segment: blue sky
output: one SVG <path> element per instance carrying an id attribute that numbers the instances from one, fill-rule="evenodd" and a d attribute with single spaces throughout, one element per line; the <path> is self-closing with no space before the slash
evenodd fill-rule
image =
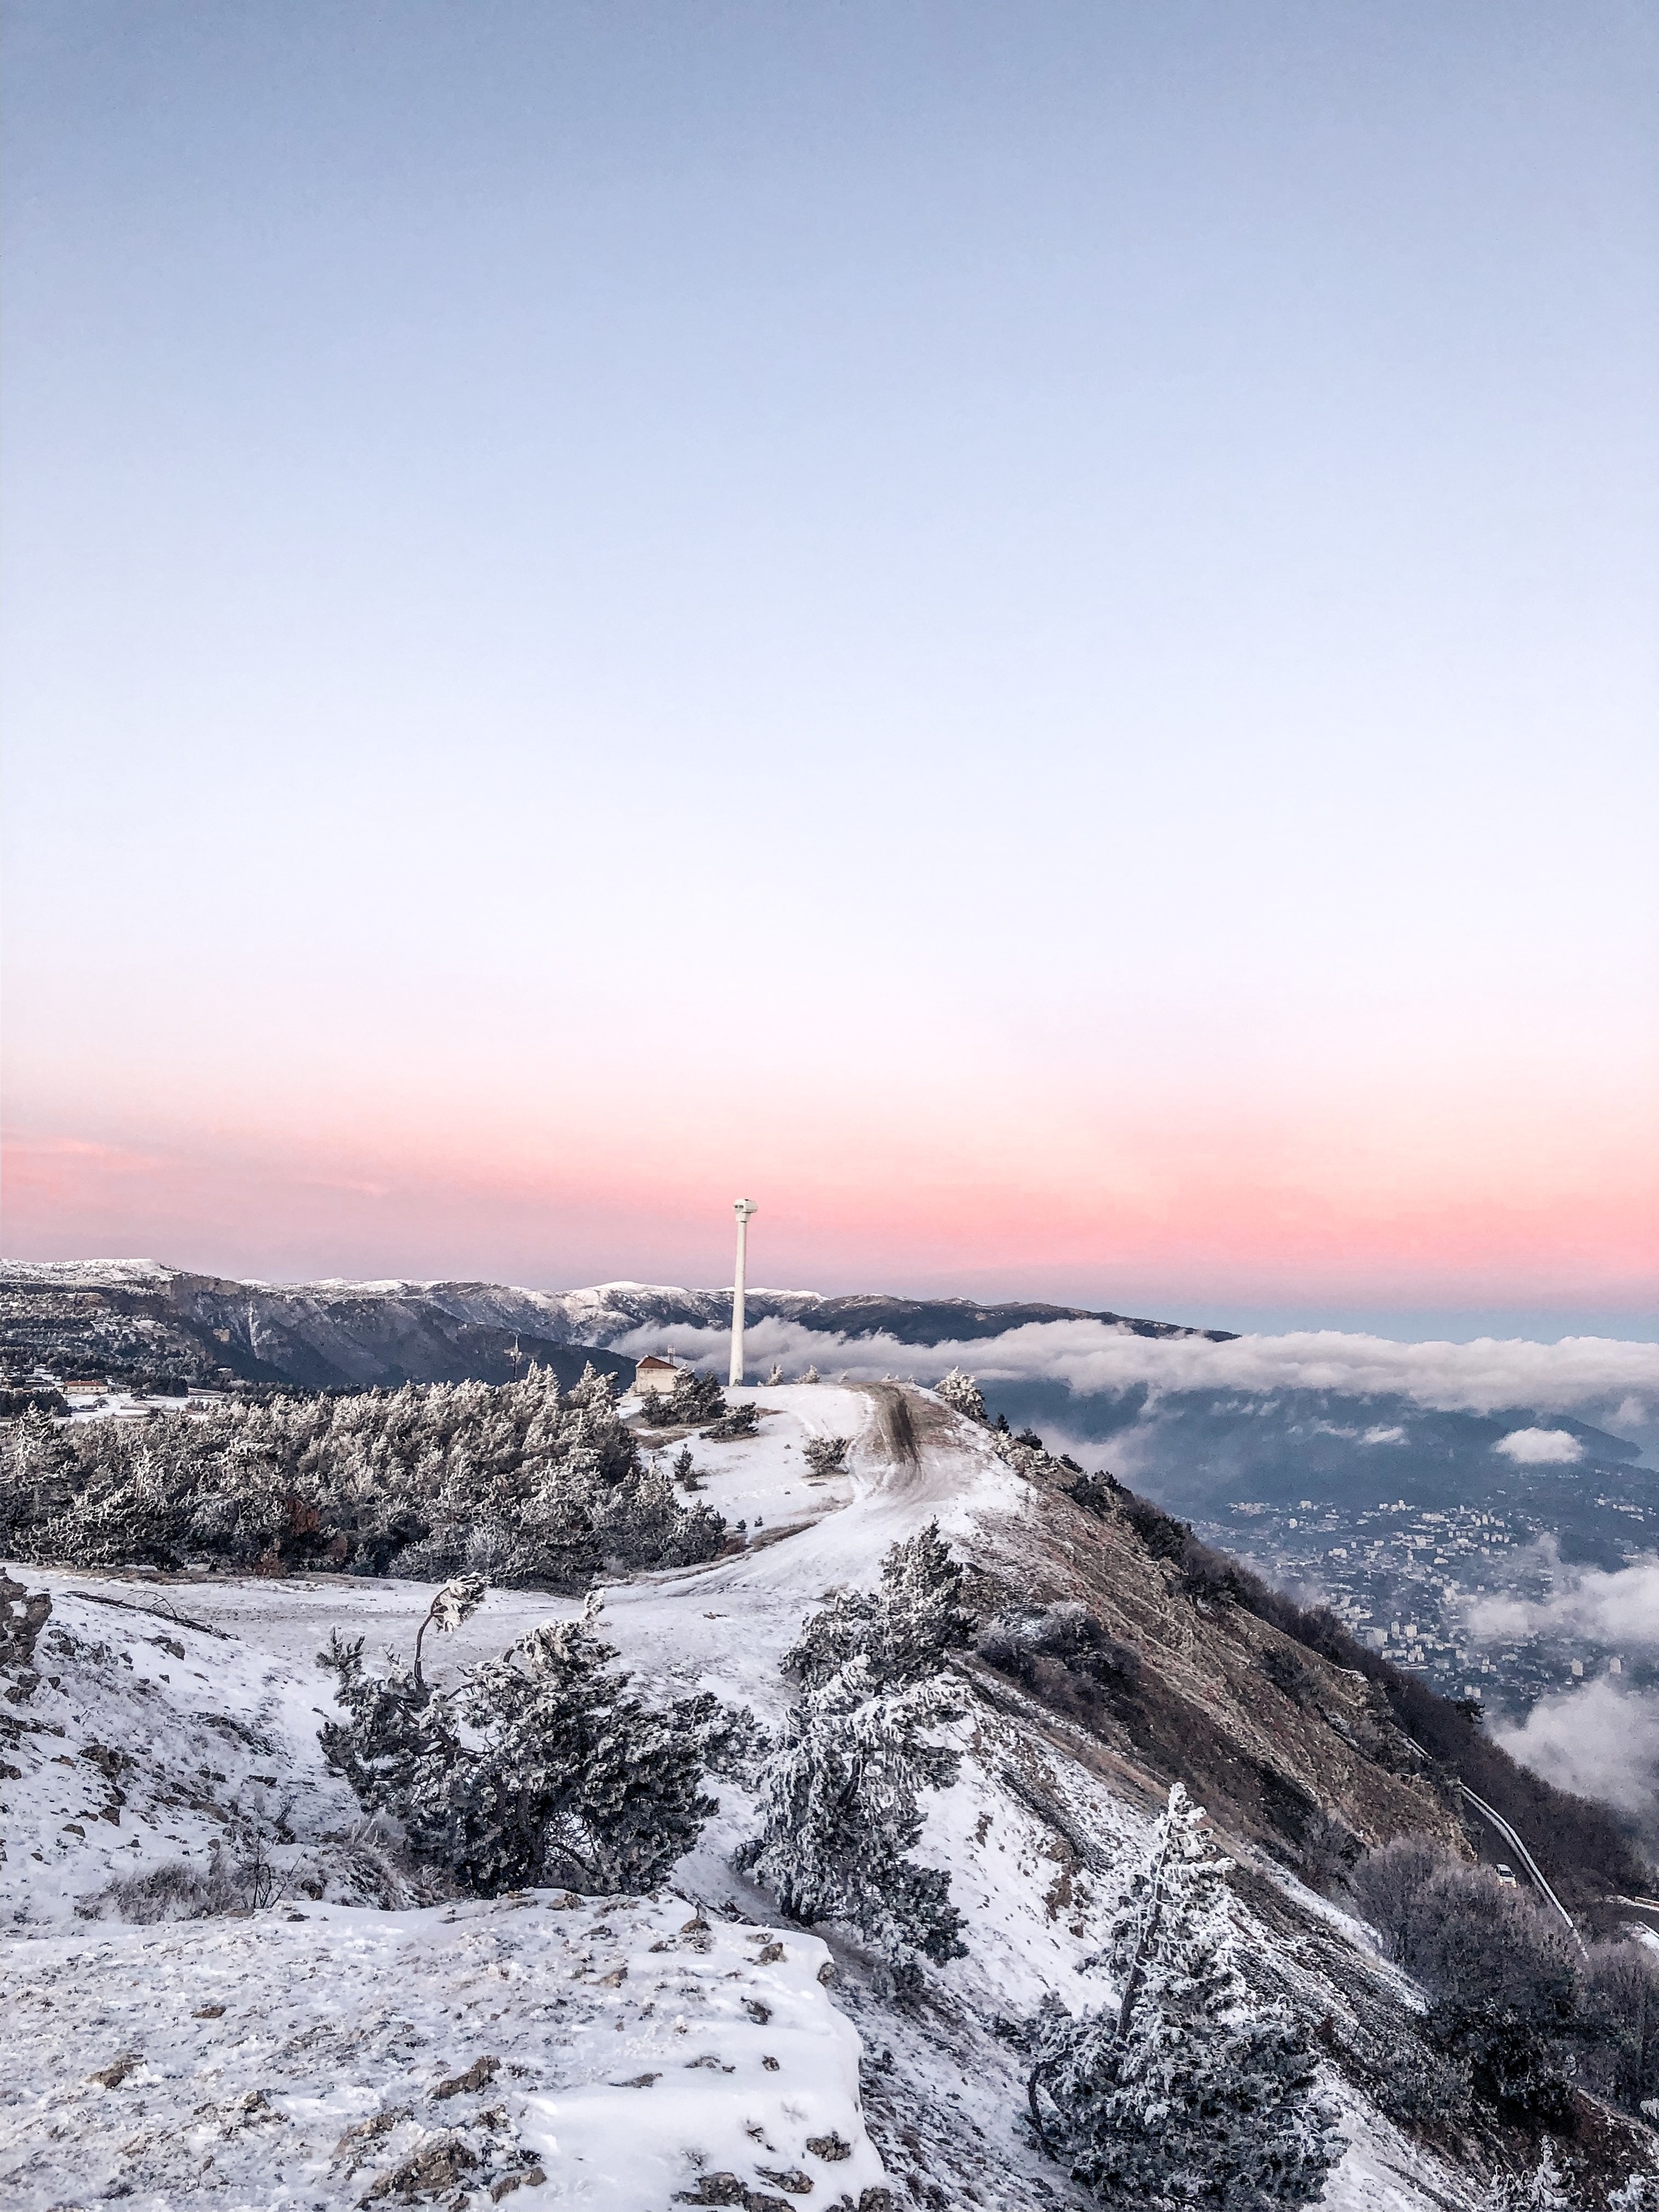
<path id="1" fill-rule="evenodd" d="M 1656 25 L 1630 6 L 938 6 L 45 7 L 10 12 L 9 1247 L 46 1255 L 115 1248 L 254 1273 L 700 1273 L 702 1223 L 755 1182 L 792 1279 L 1370 1317 L 1494 1310 L 1641 1322 L 1653 1279 Z M 640 996 L 664 988 L 696 1018 L 642 1024 Z"/>

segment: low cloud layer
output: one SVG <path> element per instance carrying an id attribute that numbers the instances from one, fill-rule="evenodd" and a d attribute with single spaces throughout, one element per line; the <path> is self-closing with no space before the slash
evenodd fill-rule
<path id="1" fill-rule="evenodd" d="M 1659 1418 L 1659 1344 L 1581 1337 L 1551 1345 L 1516 1340 L 1410 1343 L 1330 1331 L 1243 1336 L 1219 1345 L 1200 1338 L 1147 1339 L 1091 1321 L 1031 1323 L 993 1338 L 919 1347 L 882 1336 L 851 1339 L 766 1319 L 749 1329 L 750 1368 L 763 1372 L 775 1360 L 791 1375 L 813 1365 L 861 1380 L 889 1374 L 930 1380 L 957 1364 L 988 1382 L 1056 1381 L 1082 1396 L 1144 1388 L 1156 1398 L 1179 1393 L 1224 1390 L 1260 1397 L 1290 1389 L 1404 1398 L 1423 1410 L 1487 1414 L 1516 1407 L 1540 1415 L 1576 1415 L 1637 1436 Z M 726 1333 L 718 1328 L 653 1327 L 621 1340 L 617 1348 L 630 1352 L 671 1348 L 682 1357 L 723 1364 Z M 1517 1443 L 1510 1455 L 1523 1462 L 1541 1447 Z M 1517 1432 L 1521 1437 L 1562 1433 L 1535 1428 Z M 1370 1441 L 1393 1440 L 1378 1429 Z"/>
<path id="2" fill-rule="evenodd" d="M 1510 1754 L 1556 1785 L 1579 1795 L 1600 1798 L 1650 1824 L 1659 1819 L 1659 1696 L 1620 1688 L 1605 1676 L 1535 1704 L 1519 1726 L 1492 1728 L 1493 1739 Z"/>
<path id="3" fill-rule="evenodd" d="M 1516 1643 L 1536 1634 L 1560 1635 L 1604 1646 L 1621 1654 L 1659 1653 L 1659 1554 L 1647 1554 L 1621 1570 L 1609 1571 L 1562 1565 L 1553 1543 L 1540 1547 L 1554 1586 L 1540 1599 L 1495 1595 L 1475 1601 L 1467 1617 L 1470 1634 L 1481 1643 Z"/>

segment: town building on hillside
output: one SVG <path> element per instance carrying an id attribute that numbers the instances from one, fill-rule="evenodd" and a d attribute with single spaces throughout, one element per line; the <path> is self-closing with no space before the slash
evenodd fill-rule
<path id="1" fill-rule="evenodd" d="M 653 1394 L 671 1395 L 682 1371 L 672 1360 L 648 1355 L 637 1363 L 635 1383 L 635 1391 L 641 1395 Z"/>

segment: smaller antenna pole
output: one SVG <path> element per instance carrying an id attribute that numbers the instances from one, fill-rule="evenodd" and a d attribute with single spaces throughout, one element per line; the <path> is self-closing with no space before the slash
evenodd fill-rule
<path id="1" fill-rule="evenodd" d="M 729 1385 L 735 1387 L 743 1383 L 744 1362 L 744 1352 L 746 1244 L 746 1231 L 749 1219 L 759 1208 L 748 1199 L 740 1199 L 733 1203 L 737 1224 L 737 1243 L 732 1304 L 732 1317 Z"/>

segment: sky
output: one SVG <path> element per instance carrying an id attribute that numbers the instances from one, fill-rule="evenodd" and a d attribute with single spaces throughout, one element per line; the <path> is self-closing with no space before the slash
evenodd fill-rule
<path id="1" fill-rule="evenodd" d="M 1048 1298 L 1223 1326 L 1652 1337 L 1659 1237 L 1656 730 L 1659 696 L 1659 26 L 1626 0 L 1400 4 L 929 0 L 280 6 L 14 0 L 6 39 L 5 1250 L 30 1259 L 136 1254 L 232 1275 L 726 1281 L 732 1198 L 753 1196 L 751 1279 L 799 1286 Z"/>

